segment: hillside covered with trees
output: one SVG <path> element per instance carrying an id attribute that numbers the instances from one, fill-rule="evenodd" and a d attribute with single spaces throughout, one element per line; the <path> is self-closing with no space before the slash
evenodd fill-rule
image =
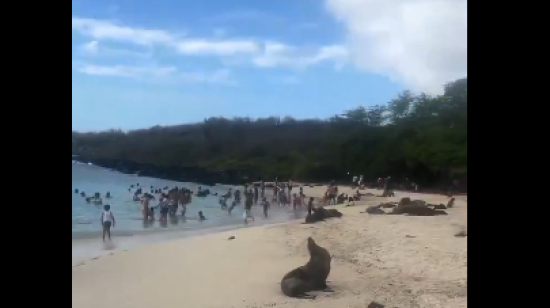
<path id="1" fill-rule="evenodd" d="M 350 175 L 364 174 L 367 180 L 390 175 L 398 179 L 407 177 L 425 187 L 445 186 L 452 179 L 467 179 L 467 78 L 448 83 L 442 96 L 415 95 L 407 90 L 386 104 L 368 108 L 360 107 L 326 119 L 297 120 L 290 117 L 273 117 L 256 119 L 246 118 L 227 119 L 218 117 L 208 118 L 201 123 L 136 130 L 128 132 L 115 130 L 93 133 L 72 132 L 72 152 L 88 159 L 112 159 L 129 161 L 167 168 L 194 167 L 212 171 L 238 171 L 250 178 L 270 180 L 274 178 L 307 181 L 350 180 Z"/>

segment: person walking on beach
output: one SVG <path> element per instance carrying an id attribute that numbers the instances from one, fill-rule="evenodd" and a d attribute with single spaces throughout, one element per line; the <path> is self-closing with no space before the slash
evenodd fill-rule
<path id="1" fill-rule="evenodd" d="M 254 220 L 254 218 L 251 213 L 251 209 L 253 202 L 253 195 L 250 191 L 248 192 L 245 191 L 245 209 L 243 214 L 243 218 L 246 225 L 248 222 L 248 218 L 252 218 L 253 222 Z"/>
<path id="2" fill-rule="evenodd" d="M 267 218 L 268 216 L 268 210 L 270 206 L 270 203 L 268 202 L 266 197 L 263 197 L 261 203 L 261 204 L 263 207 L 264 218 Z"/>
<path id="3" fill-rule="evenodd" d="M 260 186 L 261 198 L 263 199 L 265 195 L 265 182 L 263 180 L 260 182 Z"/>
<path id="4" fill-rule="evenodd" d="M 241 198 L 239 189 L 238 191 L 237 189 L 234 193 L 234 199 L 236 203 L 236 204 L 240 204 L 240 200 Z"/>
<path id="5" fill-rule="evenodd" d="M 114 216 L 110 210 L 110 206 L 111 205 L 108 204 L 104 205 L 104 212 L 103 212 L 101 217 L 101 221 L 103 232 L 103 242 L 105 242 L 105 236 L 107 233 L 109 241 L 111 241 L 111 237 L 110 230 L 111 226 L 115 228 L 115 220 Z"/>

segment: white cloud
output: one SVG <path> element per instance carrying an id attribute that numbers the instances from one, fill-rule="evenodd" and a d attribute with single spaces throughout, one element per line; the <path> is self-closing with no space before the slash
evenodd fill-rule
<path id="1" fill-rule="evenodd" d="M 81 48 L 83 52 L 90 54 L 97 54 L 98 50 L 98 42 L 96 41 L 91 41 L 87 43 L 82 45 Z"/>
<path id="2" fill-rule="evenodd" d="M 153 66 L 147 67 L 118 65 L 112 66 L 84 65 L 77 69 L 82 73 L 90 75 L 108 76 L 125 77 L 137 78 L 144 77 L 160 77 L 169 75 L 173 74 L 178 70 L 174 67 L 157 67 Z"/>
<path id="3" fill-rule="evenodd" d="M 157 80 L 175 83 L 211 83 L 232 85 L 237 83 L 231 77 L 230 71 L 225 69 L 208 72 L 178 72 L 177 68 L 173 67 L 143 66 L 128 66 L 122 65 L 106 66 L 78 63 L 73 62 L 73 68 L 81 73 L 89 75 L 102 76 L 133 78 L 143 80 L 148 80 L 152 81 Z"/>
<path id="4" fill-rule="evenodd" d="M 254 41 L 242 40 L 216 40 L 194 39 L 192 40 L 185 40 L 177 43 L 176 46 L 177 51 L 186 55 L 209 55 L 228 56 L 240 54 L 251 54 L 258 51 L 258 46 Z"/>
<path id="5" fill-rule="evenodd" d="M 325 0 L 327 10 L 343 23 L 347 31 L 352 61 L 361 68 L 386 74 L 400 81 L 412 89 L 435 93 L 441 92 L 443 83 L 466 76 L 467 72 L 467 0 Z"/>
<path id="6" fill-rule="evenodd" d="M 83 35 L 90 37 L 96 40 L 111 40 L 131 43 L 141 45 L 164 44 L 168 44 L 174 42 L 175 39 L 173 35 L 163 30 L 157 30 L 134 28 L 118 25 L 109 21 L 84 18 L 72 17 L 72 29 Z"/>
<path id="7" fill-rule="evenodd" d="M 113 41 L 149 47 L 153 50 L 153 45 L 160 45 L 168 48 L 184 56 L 201 56 L 218 57 L 224 63 L 246 64 L 264 68 L 288 67 L 301 69 L 324 62 L 333 62 L 340 66 L 345 62 L 348 55 L 347 51 L 343 46 L 337 45 L 314 47 L 298 47 L 279 42 L 254 39 L 230 38 L 180 38 L 169 31 L 127 27 L 110 21 L 73 17 L 72 22 L 73 31 L 92 40 L 81 47 L 81 51 L 89 55 L 100 55 L 123 56 L 130 55 L 131 51 L 124 51 L 110 48 L 105 46 L 104 41 Z"/>
<path id="8" fill-rule="evenodd" d="M 204 19 L 205 21 L 212 22 L 219 22 L 221 23 L 235 21 L 245 21 L 249 22 L 252 21 L 261 22 L 265 24 L 266 22 L 273 23 L 281 23 L 287 20 L 283 17 L 261 11 L 253 10 L 234 10 L 232 11 L 226 12 L 215 16 L 211 16 Z"/>
<path id="9" fill-rule="evenodd" d="M 264 45 L 263 52 L 262 54 L 257 56 L 252 60 L 255 65 L 259 67 L 269 68 L 281 66 L 301 68 L 305 68 L 312 65 L 318 64 L 325 61 L 333 61 L 339 63 L 344 63 L 348 55 L 347 51 L 344 47 L 337 45 L 327 46 L 313 49 L 299 48 L 276 42 L 269 42 Z"/>
<path id="10" fill-rule="evenodd" d="M 151 57 L 153 53 L 149 52 L 140 51 L 125 49 L 107 47 L 105 44 L 100 44 L 99 42 L 94 40 L 81 45 L 79 49 L 82 55 L 89 56 L 115 57 L 133 57 L 146 59 Z"/>
<path id="11" fill-rule="evenodd" d="M 225 69 L 220 70 L 210 73 L 200 72 L 188 73 L 184 73 L 181 75 L 182 79 L 186 82 L 201 83 L 210 83 L 233 84 L 237 83 L 229 77 L 231 77 L 229 70 Z"/>

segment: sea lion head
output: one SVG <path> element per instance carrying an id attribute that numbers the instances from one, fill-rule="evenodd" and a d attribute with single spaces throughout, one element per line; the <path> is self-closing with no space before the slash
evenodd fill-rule
<path id="1" fill-rule="evenodd" d="M 307 242 L 308 242 L 307 244 L 308 250 L 310 253 L 310 254 L 318 247 L 316 243 L 313 239 L 312 237 L 308 237 Z"/>

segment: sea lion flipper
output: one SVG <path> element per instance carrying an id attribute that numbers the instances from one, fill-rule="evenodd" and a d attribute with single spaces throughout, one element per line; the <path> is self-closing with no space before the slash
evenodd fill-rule
<path id="1" fill-rule="evenodd" d="M 316 299 L 316 295 L 312 295 L 305 293 L 304 294 L 296 295 L 295 298 L 305 299 L 309 299 L 312 300 Z"/>

